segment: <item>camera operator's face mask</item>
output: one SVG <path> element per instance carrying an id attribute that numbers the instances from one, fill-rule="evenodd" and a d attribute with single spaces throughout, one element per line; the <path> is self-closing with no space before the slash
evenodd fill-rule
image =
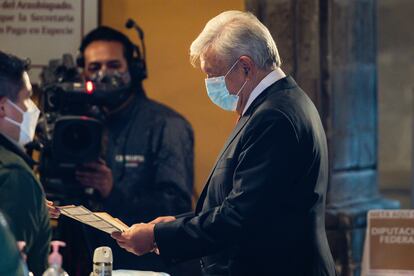
<path id="1" fill-rule="evenodd" d="M 116 108 L 122 104 L 128 99 L 132 92 L 131 85 L 131 77 L 129 71 L 123 72 L 115 71 L 109 70 L 111 71 L 100 71 L 94 74 L 90 78 L 90 80 L 98 84 L 104 84 L 108 85 L 113 88 L 113 91 L 107 91 L 105 98 L 105 106 L 111 109 Z"/>
<path id="2" fill-rule="evenodd" d="M 23 111 L 20 107 L 8 99 L 7 98 L 8 103 L 18 111 L 18 112 L 22 114 L 23 119 L 21 123 L 18 122 L 8 117 L 3 118 L 7 121 L 19 127 L 20 131 L 18 143 L 23 146 L 32 141 L 34 137 L 37 121 L 39 117 L 40 111 L 31 99 L 27 99 L 24 103 L 28 110 Z"/>
<path id="3" fill-rule="evenodd" d="M 131 82 L 131 77 L 129 71 L 123 72 L 122 73 L 117 70 L 107 70 L 105 71 L 99 71 L 93 74 L 90 78 L 93 82 L 100 83 L 110 84 L 119 85 L 129 85 Z"/>

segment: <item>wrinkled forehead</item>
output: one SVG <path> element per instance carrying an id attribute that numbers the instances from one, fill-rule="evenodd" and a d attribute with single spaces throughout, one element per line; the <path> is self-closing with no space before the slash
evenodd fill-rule
<path id="1" fill-rule="evenodd" d="M 124 54 L 124 48 L 121 42 L 115 41 L 94 41 L 87 46 L 84 53 L 85 62 L 89 63 L 92 62 L 106 62 L 112 60 L 124 61 L 126 62 Z"/>

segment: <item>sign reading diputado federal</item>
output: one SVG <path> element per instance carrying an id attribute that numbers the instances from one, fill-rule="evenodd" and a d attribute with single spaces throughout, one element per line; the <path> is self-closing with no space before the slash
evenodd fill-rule
<path id="1" fill-rule="evenodd" d="M 364 254 L 362 271 L 362 275 L 371 276 L 406 275 L 414 275 L 414 210 L 370 210 L 367 216 L 367 229 L 364 248 Z"/>

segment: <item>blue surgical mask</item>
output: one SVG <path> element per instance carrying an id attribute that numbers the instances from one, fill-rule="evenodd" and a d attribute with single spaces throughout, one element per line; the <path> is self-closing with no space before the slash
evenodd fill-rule
<path id="1" fill-rule="evenodd" d="M 247 79 L 237 93 L 236 95 L 231 94 L 228 90 L 226 85 L 225 78 L 232 70 L 238 62 L 239 58 L 232 66 L 224 76 L 214 77 L 205 79 L 205 82 L 207 93 L 211 101 L 222 109 L 230 111 L 235 111 L 236 109 L 239 98 L 239 94 L 242 90 L 247 82 Z"/>

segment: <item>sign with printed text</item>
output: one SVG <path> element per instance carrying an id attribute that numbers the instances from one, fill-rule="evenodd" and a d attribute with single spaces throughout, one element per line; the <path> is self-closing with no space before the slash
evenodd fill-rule
<path id="1" fill-rule="evenodd" d="M 37 82 L 40 71 L 42 67 L 48 64 L 49 60 L 62 58 L 63 54 L 68 53 L 75 56 L 79 47 L 82 38 L 85 34 L 98 25 L 98 0 L 0 0 L 0 32 L 1 50 L 15 55 L 21 58 L 30 58 L 32 66 L 32 70 L 30 75 L 33 82 Z"/>
<path id="2" fill-rule="evenodd" d="M 414 275 L 414 210 L 373 210 L 368 213 L 368 222 L 365 243 L 363 267 L 363 271 L 362 275 L 372 276 L 399 275 Z"/>

